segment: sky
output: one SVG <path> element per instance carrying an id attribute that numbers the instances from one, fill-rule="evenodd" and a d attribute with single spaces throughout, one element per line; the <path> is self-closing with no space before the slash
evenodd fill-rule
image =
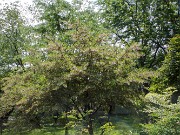
<path id="1" fill-rule="evenodd" d="M 27 6 L 32 4 L 33 2 L 32 1 L 34 0 L 0 0 L 0 8 L 4 7 L 2 5 L 6 3 L 8 3 L 8 4 L 13 2 L 18 1 L 24 6 L 25 4 Z M 71 2 L 73 0 L 67 0 L 65 1 Z M 92 1 L 93 1 L 94 0 L 92 0 Z"/>
<path id="2" fill-rule="evenodd" d="M 28 5 L 32 4 L 32 2 L 33 0 L 18 0 L 19 1 L 21 1 L 19 2 L 23 5 L 29 4 Z M 0 0 L 0 3 L 1 5 L 5 3 L 9 3 L 17 1 L 17 0 L 4 0 Z M 67 0 L 65 1 L 71 2 L 73 0 Z"/>
<path id="3" fill-rule="evenodd" d="M 27 7 L 27 6 L 31 5 L 33 0 L 17 0 L 21 3 L 19 4 L 23 6 L 23 7 Z M 1 10 L 4 6 L 6 2 L 8 4 L 18 1 L 16 0 L 0 0 L 0 8 Z"/>
<path id="4" fill-rule="evenodd" d="M 0 0 L 0 10 L 6 2 L 7 3 L 9 4 L 16 1 L 19 1 L 22 6 L 27 7 L 30 5 L 32 5 L 33 1 L 34 0 Z M 92 1 L 96 1 L 94 0 L 82 0 L 83 2 Z M 73 0 L 67 0 L 66 1 L 70 2 Z"/>
<path id="5" fill-rule="evenodd" d="M 31 13 L 27 10 L 29 6 L 33 4 L 33 0 L 0 0 L 0 9 L 2 9 L 7 2 L 8 6 L 9 4 L 17 1 L 21 2 L 19 3 L 20 7 L 21 12 L 22 10 L 22 15 L 26 17 L 27 19 L 28 17 L 28 22 L 26 22 L 31 24 L 34 23 L 36 24 L 36 22 L 33 17 L 32 13 Z M 67 0 L 66 1 L 70 2 L 73 0 Z"/>
<path id="6" fill-rule="evenodd" d="M 27 10 L 29 6 L 33 4 L 33 0 L 0 0 L 0 8 L 1 10 L 4 6 L 6 2 L 8 4 L 18 1 L 20 2 L 19 6 L 20 4 L 20 11 L 22 11 L 22 15 L 26 17 L 27 19 L 28 17 L 28 22 L 27 23 L 33 24 L 31 23 L 36 24 L 36 21 L 35 21 L 33 16 L 32 13 L 31 14 L 29 10 Z M 91 1 L 92 2 L 96 0 L 81 0 L 86 3 L 86 2 Z M 70 2 L 73 0 L 67 0 L 66 1 Z M 84 7 L 86 5 L 85 3 Z"/>
<path id="7" fill-rule="evenodd" d="M 32 4 L 32 0 L 19 0 L 21 3 L 21 4 L 25 5 L 23 4 Z M 1 4 L 14 2 L 18 0 L 1 0 L 0 1 Z"/>

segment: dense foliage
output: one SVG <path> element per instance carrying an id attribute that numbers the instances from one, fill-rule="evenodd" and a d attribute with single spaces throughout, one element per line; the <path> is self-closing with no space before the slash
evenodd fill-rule
<path id="1" fill-rule="evenodd" d="M 179 123 L 180 119 L 180 105 L 179 101 L 177 104 L 172 104 L 170 103 L 170 99 L 171 93 L 159 94 L 153 93 L 155 94 L 148 94 L 146 97 L 147 107 L 145 108 L 145 112 L 151 117 L 151 121 L 153 122 L 143 125 L 145 127 L 143 131 L 142 132 L 143 134 L 158 135 L 156 134 L 170 135 L 168 134 L 176 135 L 180 134 L 180 129 L 179 131 L 180 125 Z"/>
<path id="2" fill-rule="evenodd" d="M 170 38 L 172 38 L 175 34 L 179 34 L 180 30 L 179 28 L 180 24 L 179 16 L 178 11 L 178 0 L 171 0 L 165 1 L 159 0 L 153 1 L 155 0 L 143 0 L 145 1 L 139 0 L 100 0 L 100 3 L 102 3 L 102 8 L 104 12 L 105 23 L 105 27 L 111 28 L 116 36 L 116 40 L 123 42 L 128 42 L 132 40 L 140 43 L 145 55 L 141 58 L 139 62 L 139 66 L 144 66 L 152 68 L 155 68 L 160 66 L 166 52 L 166 46 L 168 43 Z"/>
<path id="3" fill-rule="evenodd" d="M 154 77 L 153 82 L 150 89 L 153 91 L 159 92 L 161 93 L 165 91 L 173 92 L 172 102 L 175 103 L 176 103 L 180 92 L 180 87 L 179 83 L 180 77 L 180 71 L 179 67 L 180 63 L 179 64 L 180 56 L 180 36 L 178 35 L 176 35 L 176 36 L 172 38 L 169 44 L 167 52 L 168 52 L 161 68 L 160 68 L 155 72 L 158 72 L 158 76 Z M 171 87 L 173 88 L 168 88 Z"/>
<path id="4" fill-rule="evenodd" d="M 128 108 L 125 114 L 132 114 L 141 117 L 139 133 L 152 135 L 161 134 L 170 134 L 177 135 L 180 133 L 179 128 L 179 102 L 178 98 L 180 94 L 180 70 L 179 72 L 180 58 L 180 20 L 179 12 L 180 6 L 177 0 L 162 1 L 144 0 L 100 0 L 95 3 L 89 3 L 79 0 L 75 0 L 70 3 L 63 0 L 35 0 L 34 5 L 31 9 L 34 19 L 39 23 L 33 24 L 27 24 L 27 19 L 20 13 L 22 12 L 17 3 L 6 6 L 1 10 L 0 21 L 0 50 L 0 127 L 1 131 L 10 132 L 16 134 L 34 129 L 41 128 L 52 123 L 56 126 L 63 127 L 65 135 L 69 134 L 69 129 L 81 127 L 77 134 L 88 134 L 93 135 L 95 127 L 100 129 L 102 135 L 108 133 L 116 128 L 111 118 L 113 114 L 117 115 L 116 108 L 120 107 L 123 113 L 124 108 Z M 123 134 L 133 134 L 130 131 Z"/>

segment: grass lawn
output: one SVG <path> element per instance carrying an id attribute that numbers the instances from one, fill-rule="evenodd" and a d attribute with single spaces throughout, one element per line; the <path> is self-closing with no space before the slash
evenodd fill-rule
<path id="1" fill-rule="evenodd" d="M 114 116 L 110 118 L 110 119 L 113 125 L 111 126 L 115 127 L 111 130 L 104 133 L 106 134 L 103 135 L 138 135 L 138 131 L 139 119 L 137 117 L 129 116 Z M 60 127 L 51 125 L 51 126 L 44 127 L 40 129 L 36 129 L 26 133 L 22 133 L 19 135 L 64 135 L 65 133 L 65 131 L 63 127 Z M 78 130 L 80 131 L 76 130 L 79 128 L 75 127 L 77 128 L 73 128 L 69 129 L 69 135 L 85 135 L 88 133 L 82 133 L 82 131 Z M 95 123 L 94 126 L 94 131 L 95 135 L 100 135 L 102 131 L 99 127 L 101 126 L 99 124 Z M 2 135 L 16 135 L 15 133 L 11 133 L 7 131 Z M 79 125 L 78 127 L 80 127 Z"/>

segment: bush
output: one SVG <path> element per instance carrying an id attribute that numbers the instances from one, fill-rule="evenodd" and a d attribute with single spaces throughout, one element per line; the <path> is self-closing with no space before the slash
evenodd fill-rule
<path id="1" fill-rule="evenodd" d="M 143 129 L 141 133 L 141 134 L 146 135 L 179 135 L 180 133 L 180 102 L 179 102 L 176 104 L 170 104 L 169 101 L 170 96 L 166 93 L 165 95 L 156 94 L 152 94 L 151 92 L 151 94 L 146 96 L 147 105 L 145 110 L 148 114 L 152 121 L 148 121 L 150 122 L 147 124 L 142 125 Z"/>

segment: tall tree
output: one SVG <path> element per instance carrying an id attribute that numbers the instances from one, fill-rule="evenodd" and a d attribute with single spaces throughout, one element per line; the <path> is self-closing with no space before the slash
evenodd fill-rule
<path id="1" fill-rule="evenodd" d="M 0 56 L 0 60 L 1 66 L 0 75 L 4 74 L 2 73 L 8 71 L 9 71 L 13 69 L 20 68 L 18 67 L 24 68 L 24 65 L 23 58 L 26 54 L 26 47 L 25 47 L 27 42 L 26 31 L 27 29 L 24 24 L 24 20 L 20 13 L 20 12 L 16 4 L 15 4 L 11 6 L 7 6 L 2 9 L 1 8 L 0 23 L 1 30 L 0 33 L 0 42 L 1 40 L 0 49 L 1 49 Z"/>
<path id="2" fill-rule="evenodd" d="M 59 35 L 59 36 L 61 35 L 62 36 L 65 31 L 68 30 L 68 22 L 71 17 L 72 8 L 70 4 L 64 0 L 52 0 L 48 1 L 40 0 L 36 0 L 35 2 L 37 10 L 39 11 L 39 21 L 41 22 L 38 29 L 42 34 L 47 34 L 53 36 L 54 38 Z"/>
<path id="3" fill-rule="evenodd" d="M 114 29 L 113 33 L 116 35 L 116 40 L 124 42 L 125 41 L 129 41 L 133 40 L 142 44 L 142 48 L 145 54 L 144 56 L 140 58 L 139 65 L 149 67 L 159 67 L 164 59 L 164 55 L 166 54 L 166 46 L 171 38 L 176 34 L 180 33 L 180 24 L 178 13 L 178 1 L 172 0 L 165 1 L 159 0 L 156 1 L 152 0 L 143 0 L 145 1 L 137 0 L 101 0 L 99 1 L 102 6 L 103 13 L 103 17 L 105 20 L 105 26 Z"/>
<path id="4" fill-rule="evenodd" d="M 141 55 L 139 45 L 130 43 L 124 47 L 120 46 L 114 46 L 109 38 L 109 31 L 100 24 L 101 19 L 99 19 L 97 14 L 90 9 L 82 10 L 78 9 L 78 2 L 75 7 L 62 0 L 53 0 L 48 3 L 41 0 L 38 4 L 42 10 L 40 14 L 43 22 L 34 27 L 37 31 L 35 37 L 38 39 L 42 38 L 42 40 L 32 43 L 30 49 L 32 50 L 28 52 L 29 58 L 27 61 L 30 66 L 26 66 L 24 72 L 13 72 L 11 76 L 7 77 L 2 80 L 2 87 L 3 93 L 0 99 L 0 117 L 2 117 L 13 109 L 12 115 L 15 117 L 10 123 L 14 128 L 19 129 L 18 126 L 22 128 L 22 122 L 26 123 L 26 127 L 31 128 L 39 127 L 40 123 L 38 115 L 43 111 L 49 111 L 52 107 L 57 106 L 65 112 L 75 110 L 76 116 L 79 120 L 83 120 L 86 124 L 84 126 L 88 131 L 90 135 L 93 135 L 93 119 L 98 110 L 102 109 L 107 112 L 109 111 L 112 104 L 116 104 L 124 106 L 128 106 L 132 105 L 142 92 L 139 88 L 141 87 L 143 83 L 151 74 L 144 69 L 141 68 L 137 69 L 137 60 Z M 75 11 L 75 14 L 71 13 Z"/>
<path id="5" fill-rule="evenodd" d="M 47 60 L 31 67 L 27 72 L 22 73 L 18 73 L 5 80 L 3 89 L 4 93 L 0 100 L 1 100 L 1 115 L 9 109 L 9 107 L 16 106 L 16 113 L 19 112 L 19 114 L 14 116 L 26 116 L 26 120 L 32 124 L 37 113 L 40 112 L 40 108 L 48 104 L 52 106 L 57 105 L 67 107 L 71 109 L 75 108 L 78 118 L 80 118 L 87 123 L 86 127 L 91 135 L 93 134 L 93 125 L 92 120 L 98 110 L 101 109 L 108 111 L 110 102 L 125 106 L 131 105 L 141 92 L 139 88 L 145 80 L 150 74 L 141 69 L 141 74 L 137 68 L 135 61 L 139 56 L 139 48 L 137 45 L 127 48 L 127 49 L 114 46 L 108 44 L 107 36 L 103 30 L 95 33 L 90 30 L 84 25 L 83 27 L 81 23 L 77 29 L 77 22 L 74 26 L 77 30 L 69 33 L 74 43 L 72 46 L 59 41 L 53 42 L 49 42 L 49 45 L 47 53 Z"/>
<path id="6" fill-rule="evenodd" d="M 159 71 L 156 71 L 160 74 L 156 77 L 155 77 L 151 86 L 151 90 L 158 92 L 163 92 L 166 90 L 164 89 L 171 90 L 175 93 L 174 94 L 172 101 L 174 103 L 176 103 L 180 94 L 180 87 L 179 83 L 180 79 L 180 67 L 179 69 L 180 61 L 180 45 L 179 47 L 180 41 L 180 36 L 178 35 L 176 35 L 176 36 L 172 38 L 168 46 L 167 56 L 166 57 L 164 62 L 163 63 L 162 67 L 157 70 Z"/>

